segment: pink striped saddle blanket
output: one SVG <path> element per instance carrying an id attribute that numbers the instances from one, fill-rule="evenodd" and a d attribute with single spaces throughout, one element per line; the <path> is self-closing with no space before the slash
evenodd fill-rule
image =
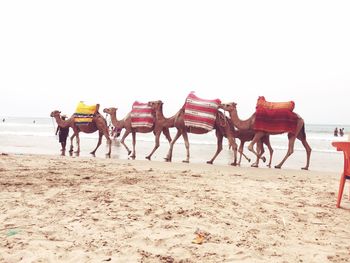
<path id="1" fill-rule="evenodd" d="M 141 103 L 137 101 L 135 101 L 132 106 L 131 115 L 131 124 L 132 128 L 143 127 L 151 128 L 154 124 L 154 119 L 153 112 L 152 108 L 147 104 L 149 103 Z"/>
<path id="2" fill-rule="evenodd" d="M 184 108 L 184 118 L 185 126 L 190 127 L 202 128 L 209 131 L 213 129 L 214 127 L 216 117 L 219 106 L 221 102 L 218 98 L 213 100 L 202 99 L 198 97 L 192 92 L 187 96 Z"/>

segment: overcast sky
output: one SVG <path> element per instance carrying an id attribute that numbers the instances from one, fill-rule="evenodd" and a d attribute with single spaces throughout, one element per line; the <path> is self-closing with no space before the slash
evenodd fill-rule
<path id="1" fill-rule="evenodd" d="M 269 101 L 283 101 L 294 100 L 296 104 L 295 111 L 304 118 L 306 123 L 321 124 L 350 124 L 350 1 L 243 1 L 167 0 L 115 1 L 28 1 L 0 1 L 0 116 L 47 117 L 52 110 L 58 109 L 69 115 L 73 113 L 78 102 L 82 100 L 89 104 L 100 103 L 102 108 L 114 106 L 119 108 L 118 117 L 124 117 L 135 100 L 142 102 L 160 99 L 164 102 L 165 116 L 173 115 L 183 104 L 188 93 L 193 90 L 201 98 L 238 102 L 238 114 L 243 118 L 247 118 L 254 112 L 257 98 L 262 95 Z"/>

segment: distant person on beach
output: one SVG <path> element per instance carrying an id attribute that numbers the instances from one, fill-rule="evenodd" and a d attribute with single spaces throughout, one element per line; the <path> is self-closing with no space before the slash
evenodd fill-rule
<path id="1" fill-rule="evenodd" d="M 59 136 L 59 141 L 61 144 L 61 149 L 62 155 L 65 155 L 66 144 L 67 138 L 69 134 L 69 127 L 63 128 L 59 126 L 58 126 L 55 134 L 57 135 L 58 132 Z M 66 120 L 67 116 L 63 115 L 61 116 L 62 120 Z"/>
<path id="2" fill-rule="evenodd" d="M 5 118 L 4 117 L 2 121 L 5 122 Z"/>
<path id="3" fill-rule="evenodd" d="M 340 128 L 339 131 L 339 135 L 342 137 L 344 134 L 344 128 Z"/>
<path id="4" fill-rule="evenodd" d="M 337 137 L 338 135 L 338 128 L 336 127 L 334 131 L 334 136 Z"/>

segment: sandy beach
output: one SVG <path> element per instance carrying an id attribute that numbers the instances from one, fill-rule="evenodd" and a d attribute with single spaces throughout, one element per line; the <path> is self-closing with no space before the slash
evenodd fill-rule
<path id="1" fill-rule="evenodd" d="M 83 157 L 76 158 L 44 155 L 9 155 L 0 156 L 0 235 L 0 262 L 347 262 L 350 257 L 350 238 L 348 186 L 343 197 L 341 210 L 335 207 L 340 173 L 320 171 L 305 171 L 293 169 L 260 169 L 222 165 L 170 163 L 155 161 L 108 159 Z"/>

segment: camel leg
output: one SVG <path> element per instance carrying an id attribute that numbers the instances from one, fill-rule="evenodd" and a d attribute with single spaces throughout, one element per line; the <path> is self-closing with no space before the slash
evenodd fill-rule
<path id="1" fill-rule="evenodd" d="M 125 140 L 130 133 L 132 131 L 125 129 L 125 131 L 121 140 L 120 139 L 120 143 L 124 146 L 128 153 L 129 156 L 131 154 L 131 150 L 129 149 L 125 143 Z"/>
<path id="2" fill-rule="evenodd" d="M 244 146 L 245 142 L 243 141 L 241 141 L 238 151 L 240 154 L 238 165 L 240 166 L 241 162 L 242 156 L 249 162 L 252 160 L 244 154 L 243 149 L 244 151 Z"/>
<path id="3" fill-rule="evenodd" d="M 107 157 L 111 157 L 111 148 L 112 142 L 108 133 L 104 132 L 104 137 L 105 135 L 108 145 L 109 149 L 107 153 L 106 154 Z"/>
<path id="4" fill-rule="evenodd" d="M 296 135 L 295 137 L 294 135 L 290 137 L 289 140 L 288 148 L 287 153 L 283 159 L 279 164 L 275 166 L 275 168 L 280 169 L 284 163 L 288 158 L 294 151 L 294 145 L 296 137 Z"/>
<path id="5" fill-rule="evenodd" d="M 77 150 L 74 152 L 78 154 L 80 153 L 80 138 L 78 133 L 76 136 Z"/>
<path id="6" fill-rule="evenodd" d="M 173 147 L 178 138 L 180 137 L 182 133 L 180 129 L 178 129 L 176 134 L 172 141 L 171 141 L 168 153 L 165 159 L 165 161 L 170 162 L 172 161 L 172 157 Z"/>
<path id="7" fill-rule="evenodd" d="M 162 130 L 164 135 L 168 141 L 170 144 L 172 140 L 170 135 L 169 128 L 163 128 L 163 130 Z"/>
<path id="8" fill-rule="evenodd" d="M 137 158 L 136 157 L 136 132 L 133 131 L 132 133 L 132 137 L 133 151 L 130 157 L 133 159 Z"/>
<path id="9" fill-rule="evenodd" d="M 259 164 L 260 154 L 254 150 L 254 146 L 265 134 L 261 132 L 257 132 L 254 136 L 253 140 L 250 143 L 248 147 L 248 150 L 255 154 L 256 158 L 256 161 L 250 166 L 253 167 L 258 167 Z"/>
<path id="10" fill-rule="evenodd" d="M 109 148 L 107 153 L 106 154 L 107 157 L 110 157 L 111 155 L 111 141 L 108 127 L 106 121 L 103 120 L 102 122 L 96 122 L 97 127 L 99 132 L 99 139 L 100 143 L 99 144 L 96 148 L 91 154 L 95 155 L 95 153 L 98 147 L 101 145 L 103 136 L 105 137 Z"/>
<path id="11" fill-rule="evenodd" d="M 270 143 L 269 136 L 267 135 L 263 143 L 268 147 L 269 152 L 270 156 L 268 165 L 266 166 L 270 168 L 271 168 L 272 157 L 273 155 L 273 150 Z"/>
<path id="12" fill-rule="evenodd" d="M 261 140 L 257 142 L 257 152 L 258 152 L 260 157 L 259 158 L 264 162 L 266 162 L 266 158 L 262 155 L 265 153 L 265 150 L 263 146 L 262 139 Z"/>
<path id="13" fill-rule="evenodd" d="M 277 165 L 276 164 L 275 168 L 280 169 L 281 168 L 283 164 L 294 151 L 294 146 L 297 135 L 300 139 L 304 139 L 306 140 L 305 136 L 304 127 L 304 123 L 303 119 L 299 119 L 297 125 L 296 132 L 295 134 L 289 133 L 288 132 L 288 137 L 289 141 L 288 150 L 286 155 L 282 161 Z M 307 166 L 303 168 L 308 168 L 308 164 L 309 160 L 307 160 Z M 311 152 L 311 148 L 308 146 L 310 149 L 310 154 Z M 310 157 L 309 155 L 308 157 Z"/>
<path id="14" fill-rule="evenodd" d="M 73 134 L 70 138 L 70 148 L 69 152 L 72 153 L 73 151 L 73 142 L 74 138 L 76 135 L 74 132 Z"/>
<path id="15" fill-rule="evenodd" d="M 156 150 L 157 150 L 160 145 L 160 139 L 161 131 L 157 131 L 155 135 L 155 145 L 152 151 L 149 155 L 145 157 L 146 159 L 151 160 L 151 157 Z"/>
<path id="16" fill-rule="evenodd" d="M 106 138 L 109 150 L 108 151 L 106 154 L 107 157 L 110 157 L 111 155 L 111 140 L 109 136 L 109 133 L 107 132 L 99 132 L 99 139 L 98 143 L 96 147 L 90 154 L 95 155 L 95 153 L 99 146 L 101 145 L 103 136 L 105 136 L 105 138 Z"/>
<path id="17" fill-rule="evenodd" d="M 186 131 L 183 131 L 182 135 L 184 140 L 186 151 L 186 159 L 182 161 L 185 163 L 189 163 L 190 155 L 190 149 L 189 149 L 190 147 L 188 137 L 188 135 Z"/>
<path id="18" fill-rule="evenodd" d="M 212 158 L 211 160 L 207 161 L 207 164 L 213 164 L 213 162 L 218 155 L 222 150 L 223 146 L 222 148 L 223 136 L 219 134 L 218 133 L 216 130 L 217 144 L 217 148 L 216 152 Z"/>
<path id="19" fill-rule="evenodd" d="M 240 145 L 238 150 L 239 154 L 239 157 L 238 166 L 240 166 L 243 153 L 244 142 L 241 140 Z"/>
<path id="20" fill-rule="evenodd" d="M 235 141 L 235 138 L 230 136 L 227 136 L 227 138 L 231 147 L 232 147 L 233 153 L 233 162 L 230 164 L 236 166 L 237 164 L 237 155 L 238 147 Z"/>
<path id="21" fill-rule="evenodd" d="M 307 159 L 306 166 L 301 168 L 301 169 L 306 170 L 308 170 L 309 166 L 311 153 L 312 149 L 311 148 L 306 140 L 306 138 L 302 139 L 300 139 L 306 151 L 307 155 Z"/>
<path id="22" fill-rule="evenodd" d="M 91 152 L 89 153 L 92 154 L 94 157 L 95 155 L 95 153 L 98 148 L 101 144 L 102 142 L 102 138 L 103 134 L 100 130 L 99 132 L 99 135 L 98 142 L 94 150 Z"/>

